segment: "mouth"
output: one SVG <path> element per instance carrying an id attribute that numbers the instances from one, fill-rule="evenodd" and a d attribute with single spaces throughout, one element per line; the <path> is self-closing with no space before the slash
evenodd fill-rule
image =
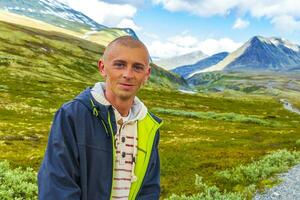
<path id="1" fill-rule="evenodd" d="M 133 84 L 125 83 L 119 83 L 120 87 L 124 89 L 128 90 L 134 87 L 134 85 Z"/>
<path id="2" fill-rule="evenodd" d="M 119 83 L 120 85 L 125 86 L 130 86 L 128 87 L 133 86 L 135 86 L 133 84 L 123 83 Z"/>

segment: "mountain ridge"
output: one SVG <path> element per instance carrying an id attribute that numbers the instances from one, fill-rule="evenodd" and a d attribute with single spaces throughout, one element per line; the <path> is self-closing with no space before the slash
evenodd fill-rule
<path id="1" fill-rule="evenodd" d="M 218 63 L 205 69 L 201 70 L 195 72 L 188 77 L 191 77 L 198 73 L 217 71 L 222 71 L 226 70 L 230 71 L 234 70 L 241 71 L 253 70 L 274 71 L 285 71 L 300 70 L 300 46 L 283 39 L 274 37 L 268 38 L 261 36 L 254 36 L 245 43 L 239 48 L 235 51 L 229 54 L 228 56 Z"/>
<path id="2" fill-rule="evenodd" d="M 206 58 L 208 56 L 201 51 L 193 51 L 195 52 L 188 53 L 181 55 L 168 58 L 164 58 L 157 60 L 156 60 L 153 62 L 167 70 L 171 70 L 184 65 L 188 65 L 193 64 L 197 62 L 202 59 Z"/>
<path id="3" fill-rule="evenodd" d="M 191 74 L 198 70 L 204 69 L 217 63 L 224 59 L 229 53 L 227 52 L 221 52 L 205 58 L 204 58 L 194 64 L 181 66 L 171 70 L 172 71 L 184 77 L 184 78 L 188 78 L 190 74 Z"/>
<path id="4" fill-rule="evenodd" d="M 106 46 L 111 41 L 117 37 L 128 35 L 138 39 L 138 37 L 132 28 L 113 28 L 105 26 L 96 22 L 92 19 L 80 12 L 73 9 L 67 5 L 56 0 L 34 0 L 30 1 L 16 0 L 11 1 L 3 0 L 0 3 L 0 20 L 22 25 L 27 25 L 33 28 L 37 27 L 47 31 L 47 30 L 65 33 L 78 37 Z M 13 16 L 10 19 L 7 15 Z"/>

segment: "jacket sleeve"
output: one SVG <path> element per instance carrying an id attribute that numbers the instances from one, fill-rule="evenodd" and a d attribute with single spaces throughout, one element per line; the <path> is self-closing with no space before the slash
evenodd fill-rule
<path id="1" fill-rule="evenodd" d="M 158 149 L 159 137 L 159 129 L 157 132 L 156 138 L 152 152 L 151 158 L 149 158 L 154 160 L 151 162 L 149 162 L 150 166 L 148 166 L 147 172 L 141 189 L 139 194 L 137 198 L 139 200 L 158 200 L 160 196 L 160 161 Z"/>
<path id="2" fill-rule="evenodd" d="M 48 143 L 44 159 L 40 168 L 38 175 L 38 193 L 40 200 L 80 200 L 81 190 L 79 186 L 79 171 L 78 150 L 75 136 L 74 125 L 73 121 L 71 117 L 67 115 L 66 111 L 62 107 L 55 115 L 49 136 Z"/>

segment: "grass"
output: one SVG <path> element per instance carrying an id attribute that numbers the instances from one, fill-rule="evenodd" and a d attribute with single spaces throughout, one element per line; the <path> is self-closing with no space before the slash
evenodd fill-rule
<path id="1" fill-rule="evenodd" d="M 209 120 L 214 120 L 234 122 L 238 122 L 254 124 L 258 124 L 268 126 L 273 126 L 275 125 L 274 121 L 273 123 L 266 120 L 260 119 L 255 116 L 247 116 L 239 114 L 233 113 L 225 113 L 205 112 L 196 112 L 181 110 L 166 109 L 157 107 L 153 108 L 153 112 L 177 116 L 181 116 Z"/>
<path id="2" fill-rule="evenodd" d="M 298 141 L 300 137 L 300 116 L 284 109 L 276 96 L 266 93 L 245 92 L 228 90 L 219 93 L 203 92 L 194 95 L 177 92 L 177 87 L 185 84 L 181 79 L 153 65 L 153 75 L 148 86 L 139 92 L 138 96 L 142 99 L 149 109 L 164 120 L 164 125 L 161 129 L 161 137 L 160 146 L 162 198 L 166 198 L 173 194 L 188 196 L 200 192 L 194 184 L 195 174 L 201 175 L 203 183 L 209 186 L 216 186 L 221 193 L 226 189 L 229 194 L 236 191 L 235 187 L 220 181 L 218 172 L 229 170 L 241 165 L 247 165 L 259 160 L 268 153 L 280 149 L 299 150 Z M 8 160 L 12 169 L 19 167 L 25 168 L 30 167 L 37 170 L 43 157 L 49 130 L 54 113 L 63 103 L 71 99 L 87 87 L 92 85 L 101 79 L 95 67 L 99 56 L 103 51 L 103 47 L 96 44 L 62 34 L 31 29 L 0 22 L 0 160 Z M 290 94 L 296 103 L 300 93 L 281 93 L 282 89 L 278 88 L 280 94 Z M 261 188 L 269 184 L 261 182 Z M 257 120 L 263 123 L 256 123 Z"/>
<path id="3" fill-rule="evenodd" d="M 252 199 L 254 194 L 261 186 L 266 187 L 266 182 L 270 187 L 279 180 L 270 179 L 270 177 L 287 170 L 293 165 L 299 163 L 300 159 L 300 152 L 283 150 L 278 150 L 280 151 L 273 152 L 265 156 L 261 159 L 245 165 L 240 165 L 234 168 L 215 173 L 218 178 L 219 184 L 223 184 L 227 186 L 227 189 L 234 191 L 227 192 L 226 188 L 222 192 L 217 185 L 209 185 L 204 182 L 202 177 L 196 174 L 195 185 L 198 192 L 190 196 L 173 194 L 166 200 L 228 200 L 235 200 Z M 37 199 L 37 184 L 36 173 L 30 168 L 23 170 L 19 168 L 13 169 L 10 168 L 8 162 L 0 162 L 0 199 Z"/>
<path id="4" fill-rule="evenodd" d="M 248 199 L 252 199 L 254 194 L 261 185 L 270 184 L 274 184 L 275 180 L 270 179 L 271 176 L 285 171 L 290 167 L 300 162 L 300 152 L 290 152 L 286 150 L 278 150 L 280 151 L 273 152 L 268 155 L 264 156 L 261 160 L 255 161 L 249 164 L 245 165 L 240 165 L 234 168 L 215 173 L 218 177 L 219 181 L 219 184 L 227 185 L 228 189 L 233 191 L 228 193 L 226 189 L 222 192 L 218 187 L 214 185 L 210 186 L 203 182 L 203 177 L 196 175 L 195 184 L 199 192 L 190 196 L 183 195 L 179 196 L 173 194 L 168 200 L 226 200 L 226 199 L 231 200 L 235 199 L 237 200 Z"/>
<path id="5" fill-rule="evenodd" d="M 245 93 L 252 94 L 267 94 L 274 97 L 278 100 L 283 99 L 281 98 L 287 99 L 296 106 L 300 107 L 299 93 L 300 91 L 300 72 L 285 72 L 280 73 L 272 72 L 251 72 L 249 71 L 245 73 L 237 72 L 214 72 L 208 73 L 198 74 L 187 80 L 190 83 L 194 84 L 199 91 L 209 92 L 210 91 L 232 91 L 243 94 Z"/>
<path id="6" fill-rule="evenodd" d="M 183 94 L 178 92 L 142 90 L 140 94 L 141 97 L 154 113 L 163 118 L 165 123 L 161 130 L 161 135 L 160 148 L 162 168 L 162 197 L 168 197 L 171 193 L 190 195 L 196 193 L 197 189 L 192 184 L 195 174 L 199 174 L 208 185 L 217 185 L 221 191 L 229 187 L 220 183 L 215 173 L 221 171 L 243 164 L 248 164 L 265 155 L 269 152 L 279 149 L 286 148 L 290 150 L 297 149 L 295 142 L 299 137 L 300 130 L 298 124 L 300 120 L 299 116 L 284 110 L 282 105 L 278 101 L 272 97 L 264 95 L 246 95 L 232 96 L 232 94 L 222 93 L 195 94 L 197 95 Z M 190 114 L 205 114 L 209 112 L 221 114 L 231 112 L 237 115 L 248 116 L 254 116 L 267 122 L 272 126 L 254 123 L 247 123 L 236 120 L 218 120 L 211 118 L 206 119 L 197 117 L 191 117 Z M 180 111 L 179 114 L 173 114 L 174 111 Z M 158 104 L 163 111 L 157 109 Z M 271 125 L 276 123 L 276 127 Z"/>

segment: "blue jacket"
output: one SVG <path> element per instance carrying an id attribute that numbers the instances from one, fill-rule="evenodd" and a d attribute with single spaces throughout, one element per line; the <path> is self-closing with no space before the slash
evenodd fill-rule
<path id="1" fill-rule="evenodd" d="M 112 186 L 113 174 L 113 165 L 115 157 L 113 139 L 117 128 L 112 107 L 103 105 L 96 102 L 90 92 L 89 87 L 73 100 L 65 104 L 56 112 L 50 133 L 46 152 L 38 174 L 39 199 L 44 200 L 106 200 L 110 199 Z M 159 199 L 160 191 L 160 165 L 158 152 L 159 132 L 159 128 L 161 124 L 161 120 L 148 112 L 149 121 L 138 123 L 139 130 L 153 134 L 153 140 L 149 138 L 150 144 L 145 141 L 144 148 L 138 145 L 142 152 L 138 150 L 137 163 L 137 167 L 141 169 L 137 174 L 138 181 L 130 192 L 131 199 L 148 200 L 155 200 Z"/>

